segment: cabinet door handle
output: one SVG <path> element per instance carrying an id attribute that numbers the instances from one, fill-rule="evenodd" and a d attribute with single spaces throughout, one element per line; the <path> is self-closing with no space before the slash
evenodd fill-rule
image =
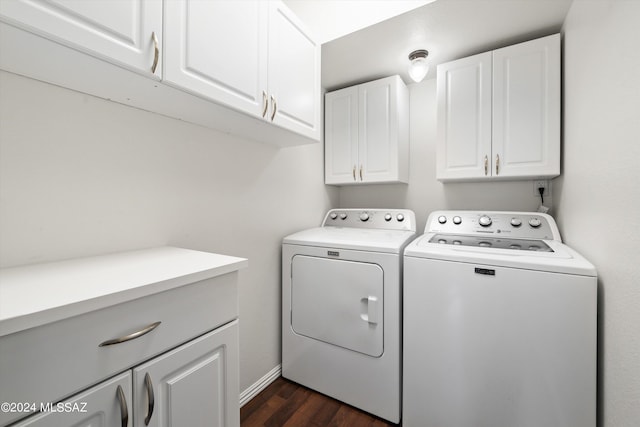
<path id="1" fill-rule="evenodd" d="M 147 390 L 148 404 L 148 411 L 147 415 L 144 420 L 145 425 L 149 425 L 154 409 L 154 398 L 153 385 L 149 373 L 147 372 L 144 379 L 145 385 Z"/>
<path id="2" fill-rule="evenodd" d="M 500 154 L 496 155 L 496 175 L 499 175 L 500 162 L 500 158 L 499 155 Z"/>
<path id="3" fill-rule="evenodd" d="M 273 121 L 277 112 L 277 103 L 276 99 L 272 96 L 271 97 L 272 108 L 271 121 Z"/>
<path id="4" fill-rule="evenodd" d="M 485 177 L 488 173 L 488 156 L 485 155 L 484 160 L 484 171 Z"/>
<path id="5" fill-rule="evenodd" d="M 363 179 L 363 167 L 364 166 L 360 165 L 359 174 L 361 182 Z"/>
<path id="6" fill-rule="evenodd" d="M 262 91 L 263 101 L 263 110 L 262 115 L 263 119 L 266 115 L 268 110 L 268 97 L 265 91 Z"/>
<path id="7" fill-rule="evenodd" d="M 136 332 L 120 337 L 108 340 L 105 341 L 99 344 L 99 347 L 107 346 L 121 343 L 129 341 L 140 337 L 150 332 L 162 323 L 159 321 L 151 324 Z"/>
<path id="8" fill-rule="evenodd" d="M 123 427 L 127 427 L 128 425 L 128 409 L 124 392 L 121 386 L 119 384 L 117 388 L 117 393 L 116 393 L 120 404 L 121 414 L 121 426 Z"/>
<path id="9" fill-rule="evenodd" d="M 352 170 L 353 180 L 356 181 L 356 166 L 354 165 Z"/>
<path id="10" fill-rule="evenodd" d="M 153 63 L 151 69 L 152 73 L 156 74 L 155 73 L 157 66 L 159 58 L 159 46 L 158 39 L 155 33 L 156 32 L 152 32 L 152 38 L 154 45 L 154 58 Z"/>

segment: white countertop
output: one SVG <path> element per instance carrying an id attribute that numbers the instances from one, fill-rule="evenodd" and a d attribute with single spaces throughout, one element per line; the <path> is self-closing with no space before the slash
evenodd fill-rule
<path id="1" fill-rule="evenodd" d="M 0 269 L 0 337 L 27 329 L 175 288 L 180 286 L 236 271 L 248 265 L 248 259 L 172 247 L 156 248 L 55 262 Z"/>

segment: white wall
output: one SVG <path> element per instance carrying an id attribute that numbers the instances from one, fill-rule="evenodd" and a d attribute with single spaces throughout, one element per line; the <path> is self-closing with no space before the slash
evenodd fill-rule
<path id="1" fill-rule="evenodd" d="M 536 211 L 540 203 L 540 197 L 533 194 L 533 181 L 492 182 L 478 183 L 442 183 L 436 180 L 436 79 L 430 79 L 410 86 L 410 173 L 409 184 L 390 184 L 340 187 L 340 207 L 366 207 L 370 208 L 383 207 L 408 208 L 416 213 L 418 231 L 422 232 L 429 212 L 439 209 L 459 209 Z M 551 199 L 545 197 L 545 205 L 551 207 Z M 553 195 L 553 181 L 551 181 L 551 192 Z"/>
<path id="2" fill-rule="evenodd" d="M 170 245 L 249 258 L 249 268 L 239 273 L 240 311 L 241 391 L 280 363 L 280 251 L 282 238 L 291 232 L 318 225 L 327 209 L 337 203 L 337 191 L 323 186 L 323 144 L 282 149 L 231 137 L 218 132 L 0 71 L 0 263 L 4 267 L 162 245 Z"/>
<path id="3" fill-rule="evenodd" d="M 599 427 L 637 426 L 640 419 L 640 110 L 640 2 L 633 0 L 575 0 L 564 24 L 564 154 L 563 175 L 558 181 L 555 195 L 558 221 L 566 242 L 584 254 L 599 270 Z"/>

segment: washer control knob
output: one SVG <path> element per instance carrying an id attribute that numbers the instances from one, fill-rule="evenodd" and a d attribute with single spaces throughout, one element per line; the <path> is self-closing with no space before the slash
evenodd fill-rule
<path id="1" fill-rule="evenodd" d="M 521 219 L 517 218 L 513 218 L 510 220 L 510 224 L 514 227 L 519 227 L 523 224 L 522 223 Z"/>
<path id="2" fill-rule="evenodd" d="M 330 215 L 330 218 L 333 220 L 337 219 L 338 215 L 336 212 L 332 212 Z"/>
<path id="3" fill-rule="evenodd" d="M 340 215 L 339 215 L 341 220 L 343 220 L 347 219 L 347 214 L 345 213 L 340 213 Z"/>
<path id="4" fill-rule="evenodd" d="M 440 224 L 444 224 L 448 221 L 447 220 L 446 216 L 442 215 L 438 217 L 438 221 Z"/>
<path id="5" fill-rule="evenodd" d="M 529 225 L 534 228 L 537 228 L 541 226 L 542 222 L 539 218 L 531 218 L 529 221 Z"/>
<path id="6" fill-rule="evenodd" d="M 392 215 L 387 213 L 384 218 L 386 222 L 387 221 L 388 222 L 392 220 Z"/>
<path id="7" fill-rule="evenodd" d="M 454 216 L 453 219 L 452 218 L 454 224 L 458 225 L 462 223 L 462 218 L 459 216 Z"/>
<path id="8" fill-rule="evenodd" d="M 370 217 L 368 213 L 362 212 L 359 217 L 361 221 L 365 222 L 369 220 Z"/>
<path id="9" fill-rule="evenodd" d="M 479 224 L 483 227 L 487 227 L 491 225 L 492 224 L 492 220 L 489 216 L 485 215 L 484 215 L 479 218 Z"/>
<path id="10" fill-rule="evenodd" d="M 397 214 L 396 219 L 400 222 L 404 221 L 404 219 L 405 219 L 403 214 Z"/>

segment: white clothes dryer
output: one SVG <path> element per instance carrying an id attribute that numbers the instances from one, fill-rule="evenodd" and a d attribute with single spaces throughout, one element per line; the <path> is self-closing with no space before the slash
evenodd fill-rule
<path id="1" fill-rule="evenodd" d="M 562 242 L 555 222 L 551 216 L 539 213 L 505 212 L 439 211 L 429 215 L 424 234 L 406 248 L 404 258 L 404 332 L 403 427 L 496 427 L 595 427 L 596 413 L 597 278 L 595 267 Z"/>
<path id="2" fill-rule="evenodd" d="M 299 232 L 286 237 L 283 242 L 282 279 L 282 373 L 284 377 L 394 423 L 399 423 L 401 408 L 401 386 L 402 250 L 415 236 L 415 216 L 412 211 L 392 209 L 337 209 L 329 211 L 320 227 Z"/>

